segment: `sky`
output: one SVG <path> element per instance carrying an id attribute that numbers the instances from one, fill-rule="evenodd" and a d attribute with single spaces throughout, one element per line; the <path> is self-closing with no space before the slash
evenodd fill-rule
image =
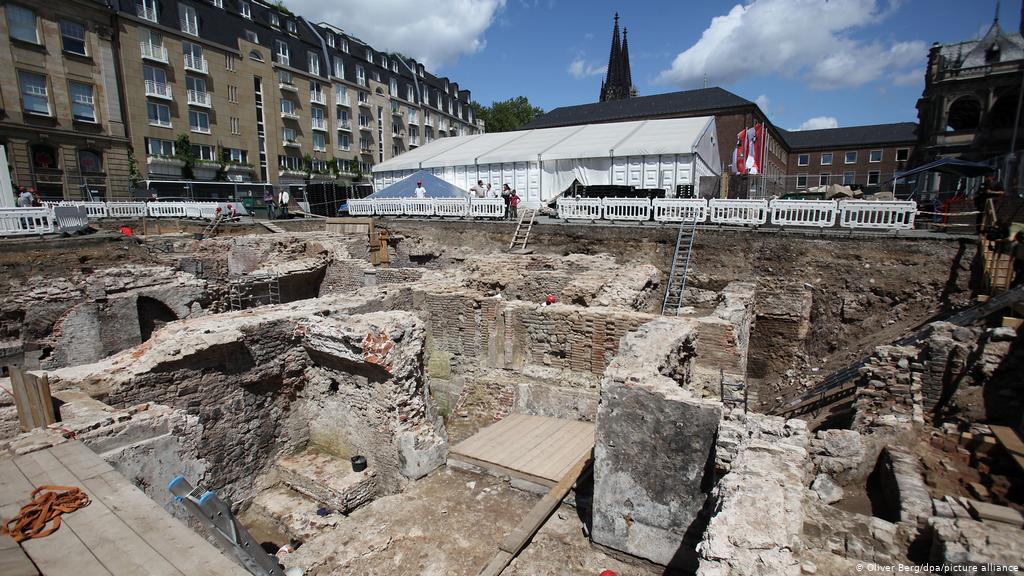
<path id="1" fill-rule="evenodd" d="M 758 103 L 774 124 L 786 129 L 810 129 L 916 120 L 915 104 L 922 91 L 928 48 L 934 42 L 954 42 L 980 37 L 992 23 L 997 0 L 616 0 L 285 0 L 288 7 L 310 20 L 331 22 L 380 49 L 401 52 L 426 63 L 436 74 L 448 76 L 484 105 L 519 96 L 544 109 L 596 102 L 608 59 L 614 12 L 620 12 L 620 25 L 628 29 L 633 81 L 641 96 L 703 87 L 706 74 L 708 86 L 719 86 Z M 1018 28 L 1022 0 L 1002 0 L 1000 26 L 1011 31 Z"/>

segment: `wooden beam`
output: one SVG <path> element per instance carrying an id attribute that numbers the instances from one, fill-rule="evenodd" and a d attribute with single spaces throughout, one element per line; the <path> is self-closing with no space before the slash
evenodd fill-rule
<path id="1" fill-rule="evenodd" d="M 569 470 L 555 486 L 544 496 L 537 503 L 511 533 L 502 541 L 497 552 L 480 573 L 480 576 L 498 576 L 518 553 L 524 548 L 527 543 L 560 504 L 592 459 L 592 450 L 588 450 Z"/>

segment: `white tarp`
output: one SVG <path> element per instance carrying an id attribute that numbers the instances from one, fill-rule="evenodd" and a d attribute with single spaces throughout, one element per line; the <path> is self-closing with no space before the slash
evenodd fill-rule
<path id="1" fill-rule="evenodd" d="M 421 162 L 421 168 L 442 167 L 476 164 L 476 160 L 479 156 L 493 151 L 515 140 L 529 135 L 529 131 L 514 131 L 479 135 L 468 137 L 460 137 L 448 138 L 461 140 L 467 138 L 461 145 L 450 148 Z"/>

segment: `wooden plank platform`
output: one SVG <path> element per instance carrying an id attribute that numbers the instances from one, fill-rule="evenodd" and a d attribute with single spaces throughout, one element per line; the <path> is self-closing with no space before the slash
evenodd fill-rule
<path id="1" fill-rule="evenodd" d="M 556 485 L 584 455 L 589 454 L 594 445 L 594 424 L 548 417 L 513 414 L 483 429 L 473 436 L 459 443 L 450 450 L 449 459 L 473 465 L 499 475 L 506 475 L 550 488 Z"/>
<path id="2" fill-rule="evenodd" d="M 76 486 L 84 490 L 92 500 L 90 505 L 63 516 L 60 528 L 50 536 L 23 541 L 20 547 L 45 576 L 195 575 L 214 576 L 220 575 L 245 576 L 249 573 L 192 530 L 174 518 L 80 442 L 73 441 L 48 449 L 0 461 L 0 517 L 6 519 L 16 515 L 21 506 L 29 502 L 32 488 L 45 484 Z M 13 541 L 0 544 L 0 550 L 9 549 Z"/>

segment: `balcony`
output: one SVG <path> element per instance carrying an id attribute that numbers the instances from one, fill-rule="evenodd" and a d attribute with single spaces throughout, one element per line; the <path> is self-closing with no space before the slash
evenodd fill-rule
<path id="1" fill-rule="evenodd" d="M 294 109 L 290 110 L 286 110 L 282 109 L 281 112 L 281 117 L 284 119 L 299 120 L 299 115 Z"/>
<path id="2" fill-rule="evenodd" d="M 362 100 L 362 98 L 359 102 L 359 107 L 364 107 L 368 109 L 372 109 L 372 107 L 368 100 Z"/>
<path id="3" fill-rule="evenodd" d="M 184 54 L 184 67 L 186 71 L 191 71 L 206 74 L 208 73 L 208 61 L 202 56 L 197 57 L 190 54 Z"/>
<path id="4" fill-rule="evenodd" d="M 298 93 L 298 88 L 291 82 L 279 81 L 279 89 Z"/>
<path id="5" fill-rule="evenodd" d="M 339 144 L 338 143 L 337 150 L 342 151 L 348 151 L 351 149 L 349 144 Z"/>
<path id="6" fill-rule="evenodd" d="M 320 92 L 314 91 L 310 91 L 310 102 L 315 104 L 326 105 L 326 100 L 325 93 L 321 91 Z"/>
<path id="7" fill-rule="evenodd" d="M 152 44 L 148 42 L 140 42 L 140 49 L 142 58 L 166 64 L 168 61 L 168 52 L 165 47 Z"/>
<path id="8" fill-rule="evenodd" d="M 397 132 L 393 132 L 392 135 L 393 138 L 402 139 L 406 138 L 405 137 L 405 133 L 404 131 L 401 131 Z"/>
<path id="9" fill-rule="evenodd" d="M 327 131 L 327 124 L 325 119 L 319 118 L 312 118 L 312 129 L 325 132 Z"/>
<path id="10" fill-rule="evenodd" d="M 186 18 L 181 18 L 180 21 L 181 30 L 185 33 L 195 36 L 199 36 L 198 27 L 198 21 Z"/>
<path id="11" fill-rule="evenodd" d="M 158 82 L 151 80 L 145 80 L 145 92 L 146 96 L 172 100 L 171 87 L 169 84 Z"/>
<path id="12" fill-rule="evenodd" d="M 136 4 L 136 13 L 138 17 L 155 23 L 158 22 L 157 11 L 156 13 L 155 7 L 148 7 L 141 4 Z"/>
<path id="13" fill-rule="evenodd" d="M 372 154 L 373 152 L 372 148 L 367 146 L 361 146 L 360 149 L 360 153 L 363 154 Z"/>
<path id="14" fill-rule="evenodd" d="M 368 124 L 360 123 L 359 128 L 364 131 L 372 131 L 372 127 Z"/>
<path id="15" fill-rule="evenodd" d="M 351 122 L 348 120 L 336 120 L 336 129 L 351 132 Z"/>
<path id="16" fill-rule="evenodd" d="M 343 98 L 338 98 L 336 95 L 336 105 L 339 106 L 346 107 L 350 107 L 350 102 L 347 96 Z"/>
<path id="17" fill-rule="evenodd" d="M 196 133 L 207 134 L 211 134 L 211 130 L 209 126 L 196 126 L 190 125 L 190 131 Z"/>
<path id="18" fill-rule="evenodd" d="M 199 106 L 209 108 L 212 106 L 212 99 L 210 93 L 203 91 L 191 90 L 187 90 L 187 101 L 188 105 Z"/>
<path id="19" fill-rule="evenodd" d="M 282 141 L 282 146 L 288 148 L 301 148 L 301 143 L 294 139 L 290 140 L 286 139 Z"/>
<path id="20" fill-rule="evenodd" d="M 419 137 L 417 136 L 411 136 L 409 139 L 409 145 L 412 146 L 418 146 L 419 144 Z"/>

